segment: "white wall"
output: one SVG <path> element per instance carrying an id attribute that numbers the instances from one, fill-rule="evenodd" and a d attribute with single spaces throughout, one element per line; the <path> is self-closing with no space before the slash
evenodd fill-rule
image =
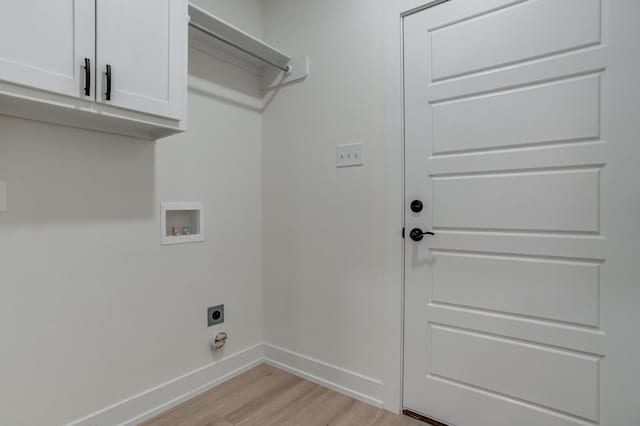
<path id="1" fill-rule="evenodd" d="M 265 341 L 270 344 L 361 375 L 379 384 L 383 376 L 383 334 L 385 238 L 379 231 L 388 223 L 382 190 L 385 181 L 382 0 L 317 1 L 307 0 L 198 0 L 198 4 L 255 35 L 264 38 L 288 52 L 303 52 L 312 58 L 312 71 L 308 80 L 277 92 L 261 115 L 258 79 L 243 70 L 190 49 L 189 132 L 154 143 L 0 116 L 0 178 L 9 180 L 9 212 L 0 214 L 0 352 L 0 424 L 33 426 L 68 423 L 220 359 L 209 351 L 207 340 L 213 332 L 205 327 L 205 306 L 225 302 L 229 340 L 225 358 Z M 204 201 L 206 209 L 207 242 L 201 244 L 160 247 L 160 201 Z M 366 163 L 363 168 L 335 169 L 335 144 L 364 142 Z"/>
<path id="2" fill-rule="evenodd" d="M 261 342 L 262 295 L 261 240 L 261 114 L 257 111 L 201 91 L 189 94 L 189 133 L 154 143 L 0 116 L 0 178 L 8 181 L 9 211 L 0 216 L 0 425 L 56 425 L 70 422 L 214 361 L 207 342 L 212 332 L 205 325 L 207 305 L 226 303 L 226 330 L 231 335 L 225 357 Z M 160 201 L 204 201 L 206 208 L 207 241 L 201 244 L 160 247 Z M 225 98 L 259 98 L 257 79 L 235 68 L 192 51 L 190 55 L 190 72 L 225 89 Z M 230 21 L 260 36 L 262 13 L 260 0 L 200 1 Z"/>
<path id="3" fill-rule="evenodd" d="M 303 52 L 311 57 L 311 74 L 305 82 L 287 87 L 276 94 L 264 113 L 263 183 L 264 211 L 264 282 L 265 342 L 380 381 L 384 378 L 383 327 L 385 281 L 385 227 L 388 223 L 385 188 L 387 172 L 384 139 L 384 89 L 383 0 L 264 0 L 264 33 L 266 41 L 288 52 Z M 335 169 L 335 145 L 354 142 L 364 143 L 365 167 Z"/>

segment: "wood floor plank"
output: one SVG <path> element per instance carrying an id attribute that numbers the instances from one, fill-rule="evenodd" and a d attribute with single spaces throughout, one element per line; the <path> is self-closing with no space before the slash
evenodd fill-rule
<path id="1" fill-rule="evenodd" d="M 240 423 L 250 417 L 254 413 L 262 413 L 269 404 L 289 389 L 302 382 L 303 379 L 293 376 L 287 376 L 276 386 L 271 386 L 265 389 L 265 391 L 249 400 L 225 417 L 230 422 L 235 425 Z"/>
<path id="2" fill-rule="evenodd" d="M 298 377 L 269 365 L 262 364 L 160 415 L 141 424 L 141 426 L 330 426 L 400 426 L 423 425 L 416 420 L 382 410 Z"/>
<path id="3" fill-rule="evenodd" d="M 289 407 L 296 403 L 297 399 L 309 395 L 312 390 L 318 386 L 305 380 L 301 380 L 298 384 L 290 387 L 280 394 L 273 397 L 268 403 L 264 405 L 262 409 L 247 414 L 243 420 L 237 422 L 237 426 L 249 426 L 257 424 L 264 426 L 269 424 L 268 420 L 276 418 Z"/>
<path id="4" fill-rule="evenodd" d="M 313 404 L 314 401 L 319 401 L 325 394 L 329 393 L 329 390 L 316 384 L 310 382 L 306 382 L 309 386 L 309 390 L 306 392 L 302 392 L 293 399 L 289 405 L 288 405 L 273 417 L 263 416 L 264 426 L 280 426 L 287 422 L 291 424 L 295 424 L 295 419 L 303 413 L 305 408 Z"/>
<path id="5" fill-rule="evenodd" d="M 297 378 L 280 370 L 274 369 L 272 371 L 268 371 L 245 387 L 238 389 L 234 392 L 217 399 L 214 405 L 216 414 L 228 420 L 227 417 L 241 409 L 252 409 L 251 405 L 264 396 L 275 390 L 285 385 L 293 384 Z"/>
<path id="6" fill-rule="evenodd" d="M 304 424 L 311 426 L 333 425 L 333 423 L 342 411 L 351 407 L 351 403 L 355 400 L 345 395 L 333 391 L 329 391 L 319 403 L 309 407 L 309 409 L 302 412 L 302 417 L 293 422 L 285 422 L 283 425 L 291 426 Z"/>
<path id="7" fill-rule="evenodd" d="M 334 426 L 346 426 L 373 423 L 375 420 L 383 411 L 373 406 L 356 401 L 358 402 L 350 409 L 343 412 L 340 416 L 335 419 Z"/>

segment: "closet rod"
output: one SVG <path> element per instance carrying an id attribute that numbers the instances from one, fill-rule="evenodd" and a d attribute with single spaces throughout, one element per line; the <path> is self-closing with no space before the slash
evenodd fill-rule
<path id="1" fill-rule="evenodd" d="M 251 56 L 272 66 L 281 70 L 286 73 L 289 73 L 292 69 L 290 65 L 283 66 L 274 62 L 255 53 L 235 43 L 227 38 L 212 31 L 194 22 L 189 22 L 190 26 L 220 41 L 241 51 Z"/>

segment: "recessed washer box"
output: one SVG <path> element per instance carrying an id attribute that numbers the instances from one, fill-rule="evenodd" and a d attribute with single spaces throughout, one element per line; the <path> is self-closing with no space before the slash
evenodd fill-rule
<path id="1" fill-rule="evenodd" d="M 204 228 L 203 203 L 172 203 L 168 202 L 161 204 L 161 244 L 166 245 L 191 243 L 204 241 Z"/>

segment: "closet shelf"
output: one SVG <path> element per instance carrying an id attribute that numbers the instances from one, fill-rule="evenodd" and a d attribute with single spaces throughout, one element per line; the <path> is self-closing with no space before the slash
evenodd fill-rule
<path id="1" fill-rule="evenodd" d="M 308 74 L 308 58 L 299 58 L 293 57 L 275 48 L 193 4 L 189 2 L 189 15 L 190 21 L 189 42 L 190 46 L 223 59 L 248 70 L 262 77 L 263 89 L 268 89 L 305 78 Z"/>

